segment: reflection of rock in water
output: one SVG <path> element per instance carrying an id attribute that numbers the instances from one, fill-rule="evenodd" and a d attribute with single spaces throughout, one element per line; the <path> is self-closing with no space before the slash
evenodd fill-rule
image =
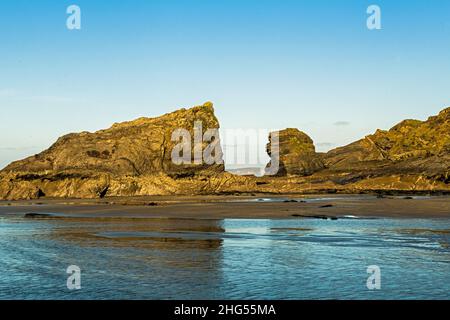
<path id="1" fill-rule="evenodd" d="M 221 221 L 217 220 L 175 219 L 143 218 L 125 218 L 119 217 L 97 218 L 79 218 L 71 217 L 61 218 L 53 222 L 58 224 L 58 228 L 55 228 L 52 233 L 52 237 L 60 241 L 78 241 L 80 245 L 95 245 L 103 243 L 99 246 L 106 245 L 124 247 L 128 246 L 137 247 L 169 247 L 174 245 L 181 245 L 188 246 L 193 243 L 193 247 L 218 248 L 223 240 L 221 236 L 225 231 L 221 225 Z"/>
<path id="2" fill-rule="evenodd" d="M 99 238 L 111 240 L 126 246 L 128 244 L 132 243 L 133 248 L 137 245 L 144 244 L 153 248 L 169 248 L 174 246 L 178 247 L 182 246 L 186 248 L 197 248 L 214 249 L 219 247 L 222 242 L 222 237 L 211 233 L 203 234 L 196 232 L 190 233 L 192 232 L 107 232 L 105 233 L 98 233 L 94 235 Z"/>
<path id="3" fill-rule="evenodd" d="M 52 218 L 52 215 L 48 214 L 36 213 L 26 213 L 25 215 L 24 213 L 24 218 L 33 218 L 31 219 L 40 218 Z"/>
<path id="4" fill-rule="evenodd" d="M 136 251 L 132 259 L 144 260 L 149 263 L 159 265 L 210 268 L 217 266 L 221 263 L 221 249 L 223 241 L 222 235 L 225 231 L 220 220 L 170 219 L 146 218 L 122 218 L 118 217 L 104 218 L 80 218 L 70 217 L 47 221 L 56 224 L 49 236 L 55 241 L 74 244 L 78 247 L 90 249 L 95 248 L 101 250 L 107 248 L 113 248 L 124 251 L 117 257 L 124 258 Z"/>
<path id="5" fill-rule="evenodd" d="M 447 249 L 450 247 L 450 244 L 445 242 L 439 242 L 439 244 L 440 244 L 442 248 Z"/>

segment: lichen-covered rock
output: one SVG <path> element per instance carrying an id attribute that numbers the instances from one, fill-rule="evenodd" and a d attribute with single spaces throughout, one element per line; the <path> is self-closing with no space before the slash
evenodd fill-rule
<path id="1" fill-rule="evenodd" d="M 267 145 L 267 152 L 271 158 L 271 160 L 267 167 L 267 171 L 278 164 L 279 170 L 273 175 L 280 176 L 292 175 L 303 176 L 310 175 L 324 168 L 324 165 L 319 154 L 315 153 L 315 147 L 312 140 L 309 136 L 297 129 L 289 128 L 273 133 L 271 133 L 269 137 L 270 142 Z M 274 134 L 276 134 L 277 138 L 273 139 Z"/>

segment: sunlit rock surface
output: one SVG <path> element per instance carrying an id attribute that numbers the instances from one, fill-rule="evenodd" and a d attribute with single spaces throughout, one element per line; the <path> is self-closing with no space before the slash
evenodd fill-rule
<path id="1" fill-rule="evenodd" d="M 373 134 L 346 146 L 334 149 L 325 154 L 316 153 L 313 141 L 304 133 L 296 129 L 280 130 L 278 144 L 270 140 L 267 148 L 272 160 L 268 167 L 272 166 L 275 156 L 279 163 L 279 170 L 272 176 L 259 177 L 234 175 L 224 171 L 223 163 L 209 164 L 203 162 L 178 165 L 171 160 L 172 149 L 178 142 L 171 139 L 173 131 L 180 128 L 185 129 L 194 137 L 194 121 L 202 121 L 202 134 L 208 129 L 216 129 L 220 126 L 210 102 L 200 106 L 180 110 L 155 118 L 141 118 L 133 121 L 115 124 L 111 128 L 92 133 L 84 132 L 64 136 L 48 149 L 37 155 L 12 163 L 0 172 L 0 199 L 33 199 L 43 197 L 60 197 L 93 198 L 113 196 L 223 194 L 290 193 L 330 193 L 405 192 L 450 193 L 450 107 L 425 121 L 405 120 L 387 131 L 379 130 Z M 222 157 L 220 139 L 215 141 L 218 145 L 218 159 Z M 202 142 L 202 149 L 206 148 L 208 142 Z"/>

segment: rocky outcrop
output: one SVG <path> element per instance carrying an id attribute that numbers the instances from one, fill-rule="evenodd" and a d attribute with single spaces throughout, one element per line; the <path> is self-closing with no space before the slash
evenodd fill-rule
<path id="1" fill-rule="evenodd" d="M 280 170 L 275 178 L 266 177 L 258 182 L 260 192 L 270 192 L 277 191 L 281 193 L 298 192 L 302 193 L 313 192 L 344 192 L 349 193 L 372 192 L 425 192 L 446 193 L 450 192 L 450 107 L 425 121 L 413 120 L 404 120 L 389 130 L 378 130 L 373 134 L 346 146 L 334 149 L 325 154 L 319 154 L 315 153 L 312 141 L 307 135 L 295 129 L 287 129 L 280 132 L 279 153 L 270 154 L 272 160 L 267 167 L 271 166 L 274 159 L 280 161 Z M 273 144 L 268 144 L 268 151 Z"/>
<path id="2" fill-rule="evenodd" d="M 289 175 L 304 176 L 312 175 L 313 173 L 325 168 L 325 167 L 321 158 L 315 151 L 315 147 L 311 138 L 307 135 L 298 129 L 289 128 L 275 133 L 273 131 L 269 137 L 269 142 L 267 145 L 267 152 L 271 159 L 271 160 L 267 167 L 267 172 L 278 165 L 278 170 L 273 172 L 275 176 L 285 176 Z M 276 133 L 277 138 L 273 138 Z"/>
<path id="3" fill-rule="evenodd" d="M 277 139 L 271 139 L 267 147 L 271 160 L 267 170 L 280 164 L 275 176 L 254 177 L 234 175 L 224 171 L 224 165 L 219 161 L 211 163 L 201 159 L 197 162 L 178 164 L 172 157 L 172 152 L 179 141 L 171 136 L 175 130 L 182 129 L 193 138 L 199 134 L 194 125 L 197 120 L 202 123 L 201 136 L 209 129 L 217 129 L 219 125 L 211 102 L 204 105 L 177 111 L 155 118 L 141 118 L 133 121 L 116 124 L 110 128 L 92 133 L 85 132 L 63 136 L 48 149 L 37 155 L 12 163 L 0 172 L 0 199 L 32 199 L 43 197 L 101 198 L 111 196 L 224 194 L 285 193 L 309 193 L 328 192 L 350 193 L 373 192 L 450 193 L 450 107 L 425 121 L 406 120 L 386 131 L 381 130 L 349 145 L 332 150 L 325 154 L 316 153 L 312 139 L 297 129 L 288 129 L 280 131 Z M 213 153 L 217 160 L 223 158 L 218 135 L 196 145 L 192 144 L 187 158 L 194 158 L 192 154 L 195 150 L 205 151 L 210 142 L 217 147 Z"/>
<path id="4" fill-rule="evenodd" d="M 386 160 L 394 162 L 417 158 L 425 158 L 435 156 L 445 155 L 450 153 L 450 107 L 440 112 L 439 115 L 431 117 L 426 121 L 412 120 L 404 120 L 389 130 L 387 131 L 379 130 L 375 133 L 347 146 L 335 149 L 327 153 L 326 157 L 326 161 L 329 166 L 338 167 L 344 167 L 355 163 Z"/>
<path id="5" fill-rule="evenodd" d="M 224 165 L 219 161 L 213 164 L 206 164 L 200 152 L 200 161 L 194 161 L 193 153 L 196 147 L 193 140 L 196 135 L 200 137 L 198 145 L 201 153 L 212 140 L 215 147 L 211 154 L 218 159 L 222 160 L 222 152 L 218 136 L 210 136 L 203 142 L 203 134 L 209 129 L 219 129 L 219 122 L 215 116 L 212 103 L 208 102 L 200 106 L 180 110 L 155 118 L 142 118 L 128 122 L 114 124 L 111 128 L 94 132 L 72 133 L 59 138 L 49 149 L 31 157 L 12 163 L 0 172 L 0 198 L 16 199 L 21 198 L 35 198 L 41 196 L 50 196 L 101 197 L 112 194 L 133 194 L 142 192 L 165 193 L 174 191 L 176 183 L 167 180 L 173 178 L 209 176 L 224 172 Z M 172 137 L 175 130 L 182 130 L 190 135 L 188 159 L 193 161 L 180 164 L 172 160 L 172 152 L 175 146 L 181 142 L 181 137 Z M 135 182 L 143 180 L 152 181 L 151 185 Z M 200 125 L 196 132 L 194 126 L 196 122 Z M 183 151 L 179 154 L 184 157 Z"/>
<path id="6" fill-rule="evenodd" d="M 381 130 L 349 145 L 332 150 L 324 156 L 324 161 L 331 172 L 347 173 L 354 176 L 359 174 L 360 178 L 399 175 L 419 175 L 423 177 L 440 181 L 448 181 L 450 166 L 450 107 L 442 111 L 436 116 L 430 117 L 427 121 L 411 120 L 403 121 L 387 131 Z"/>
<path id="7" fill-rule="evenodd" d="M 219 172 L 224 171 L 224 165 L 217 165 L 211 166 L 204 163 L 179 165 L 172 161 L 171 153 L 174 147 L 179 141 L 172 141 L 172 135 L 175 130 L 182 129 L 189 131 L 192 139 L 194 135 L 194 121 L 201 121 L 203 133 L 208 129 L 219 129 L 219 123 L 214 114 L 212 103 L 205 103 L 204 105 L 187 109 L 183 109 L 155 118 L 142 118 L 128 122 L 114 124 L 111 128 L 92 133 L 86 132 L 69 134 L 60 138 L 47 150 L 26 159 L 14 162 L 7 166 L 1 173 L 22 172 L 31 172 L 35 174 L 53 175 L 62 173 L 88 176 L 92 174 L 104 173 L 116 176 L 139 176 L 158 173 L 175 174 L 193 174 L 203 170 Z"/>

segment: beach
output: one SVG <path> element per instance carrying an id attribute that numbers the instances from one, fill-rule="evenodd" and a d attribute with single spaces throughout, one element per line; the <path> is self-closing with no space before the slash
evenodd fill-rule
<path id="1" fill-rule="evenodd" d="M 449 197 L 398 197 L 379 198 L 369 195 L 270 196 L 269 195 L 243 196 L 154 197 L 81 200 L 65 199 L 48 199 L 36 201 L 2 202 L 0 206 L 0 299 L 52 299 L 61 300 L 84 299 L 317 299 L 449 299 L 450 232 Z M 376 265 L 381 269 L 382 290 L 369 290 L 366 285 L 368 267 Z M 69 290 L 66 285 L 68 266 L 81 269 L 81 290 Z"/>
<path id="2" fill-rule="evenodd" d="M 141 217 L 180 218 L 205 219 L 224 219 L 228 218 L 243 219 L 284 219 L 291 218 L 340 217 L 353 216 L 358 217 L 425 218 L 450 218 L 450 196 L 387 196 L 381 197 L 374 195 L 338 195 L 334 194 L 326 195 L 269 195 L 260 194 L 252 196 L 165 196 L 133 197 L 94 199 L 49 199 L 13 201 L 0 201 L 0 214 L 24 214 L 28 213 L 51 214 L 58 216 L 72 216 L 105 217 L 110 216 Z"/>

